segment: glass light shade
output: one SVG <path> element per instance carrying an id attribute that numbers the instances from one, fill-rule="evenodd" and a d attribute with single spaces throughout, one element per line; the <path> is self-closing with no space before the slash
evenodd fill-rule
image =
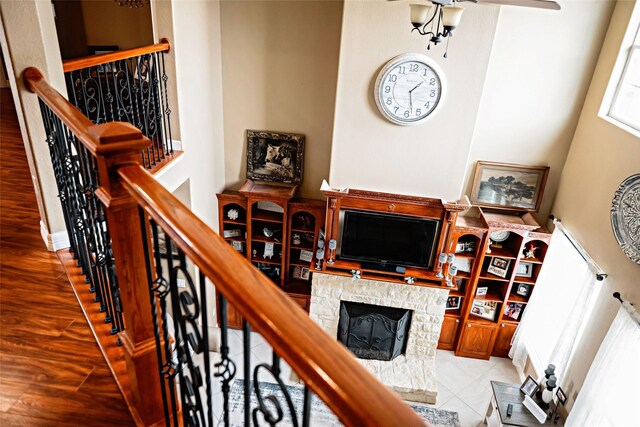
<path id="1" fill-rule="evenodd" d="M 453 254 L 449 254 L 447 258 L 447 262 L 448 264 L 452 264 L 455 260 L 455 255 Z"/>
<path id="2" fill-rule="evenodd" d="M 427 21 L 429 13 L 431 7 L 430 5 L 414 4 L 410 4 L 411 12 L 411 23 L 415 26 L 421 26 Z"/>
<path id="3" fill-rule="evenodd" d="M 464 10 L 464 8 L 457 6 L 447 6 L 442 8 L 443 12 L 443 16 L 442 21 L 444 27 L 454 28 L 458 26 L 460 22 L 461 17 Z"/>

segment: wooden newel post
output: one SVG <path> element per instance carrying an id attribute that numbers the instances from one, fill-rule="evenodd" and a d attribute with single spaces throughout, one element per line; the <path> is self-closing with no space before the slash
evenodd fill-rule
<path id="1" fill-rule="evenodd" d="M 149 285 L 147 279 L 138 205 L 121 184 L 117 175 L 118 168 L 126 165 L 141 164 L 141 151 L 150 146 L 152 141 L 142 135 L 138 129 L 128 123 L 113 122 L 90 127 L 89 132 L 97 141 L 96 153 L 100 183 L 100 187 L 97 193 L 105 208 L 114 257 L 125 325 L 125 330 L 119 334 L 123 343 L 127 371 L 133 404 L 132 413 L 137 411 L 138 419 L 144 425 L 153 425 L 163 420 L 163 407 L 149 293 Z"/>

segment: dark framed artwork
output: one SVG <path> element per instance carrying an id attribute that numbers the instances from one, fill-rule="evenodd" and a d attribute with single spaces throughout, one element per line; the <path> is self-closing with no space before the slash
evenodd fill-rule
<path id="1" fill-rule="evenodd" d="M 516 294 L 525 298 L 529 296 L 531 288 L 531 284 L 523 283 L 516 283 L 514 284 L 515 294 Z"/>
<path id="2" fill-rule="evenodd" d="M 259 181 L 279 182 L 283 183 L 298 184 L 302 182 L 303 171 L 304 149 L 305 135 L 266 131 L 247 130 L 247 178 Z"/>
<path id="3" fill-rule="evenodd" d="M 471 194 L 471 204 L 479 206 L 496 207 L 510 210 L 535 212 L 539 211 L 549 170 L 548 166 L 528 166 L 504 163 L 478 161 L 476 165 Z"/>
<path id="4" fill-rule="evenodd" d="M 558 402 L 564 406 L 566 404 L 567 398 L 566 394 L 564 392 L 561 387 L 558 387 L 557 392 L 556 390 L 556 395 L 558 399 Z"/>
<path id="5" fill-rule="evenodd" d="M 537 382 L 530 376 L 529 375 L 522 385 L 520 389 L 522 392 L 531 397 L 534 396 L 535 393 L 539 386 Z"/>
<path id="6" fill-rule="evenodd" d="M 450 296 L 447 298 L 445 310 L 452 310 L 459 309 L 461 304 L 461 297 L 455 296 Z"/>

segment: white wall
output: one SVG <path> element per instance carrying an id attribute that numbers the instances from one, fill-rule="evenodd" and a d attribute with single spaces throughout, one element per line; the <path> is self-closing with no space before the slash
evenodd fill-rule
<path id="1" fill-rule="evenodd" d="M 462 21 L 450 42 L 448 58 L 443 59 L 444 45 L 426 50 L 428 38 L 410 32 L 409 9 L 407 2 L 391 2 L 347 1 L 344 8 L 330 178 L 330 184 L 336 188 L 347 187 L 444 198 L 450 201 L 458 200 L 461 192 L 472 138 L 500 10 L 498 6 L 466 3 Z M 391 58 L 405 52 L 417 52 L 429 55 L 443 68 L 448 85 L 448 95 L 435 115 L 424 123 L 409 127 L 394 125 L 384 119 L 375 106 L 373 88 L 378 71 Z"/>
<path id="2" fill-rule="evenodd" d="M 619 247 L 612 232 L 610 217 L 611 202 L 615 191 L 623 180 L 629 176 L 640 172 L 640 139 L 599 117 L 598 113 L 635 1 L 622 0 L 617 3 L 593 77 L 560 181 L 559 190 L 552 210 L 609 276 L 602 284 L 602 288 L 591 319 L 584 333 L 585 338 L 577 350 L 575 363 L 562 381 L 568 391 L 572 405 L 575 390 L 579 390 L 598 349 L 620 305 L 611 295 L 616 291 L 621 292 L 623 298 L 640 305 L 640 266 L 627 258 Z M 629 389 L 622 392 L 635 392 L 630 383 Z"/>
<path id="3" fill-rule="evenodd" d="M 182 142 L 185 153 L 176 165 L 160 177 L 160 182 L 173 191 L 189 177 L 191 193 L 191 207 L 194 213 L 211 227 L 217 229 L 217 209 L 215 192 L 224 189 L 224 154 L 223 129 L 221 53 L 220 26 L 220 3 L 216 1 L 174 1 L 172 3 L 173 26 L 176 66 L 176 81 L 178 92 L 178 105 L 181 113 L 180 120 Z"/>
<path id="4" fill-rule="evenodd" d="M 110 0 L 81 0 L 86 36 L 86 45 L 116 45 L 121 49 L 126 49 L 148 45 L 153 43 L 152 23 L 150 7 L 145 5 L 139 8 L 131 8 L 119 6 L 117 2 Z"/>
<path id="5" fill-rule="evenodd" d="M 466 170 L 465 193 L 470 196 L 474 166 L 477 160 L 550 166 L 550 172 L 540 213 L 537 218 L 543 223 L 549 212 L 568 151 L 615 2 L 598 0 L 561 1 L 562 10 L 558 11 L 517 7 L 503 7 L 498 24 L 494 43 Z"/>
<path id="6" fill-rule="evenodd" d="M 340 43 L 340 29 L 342 13 L 342 1 L 265 1 L 221 2 L 225 131 L 225 151 L 226 155 L 225 174 L 227 187 L 239 188 L 246 179 L 246 142 L 245 133 L 246 129 L 278 131 L 304 134 L 306 138 L 303 182 L 300 194 L 309 197 L 321 197 L 319 190 L 322 180 L 328 177 L 334 114 L 336 81 Z"/>

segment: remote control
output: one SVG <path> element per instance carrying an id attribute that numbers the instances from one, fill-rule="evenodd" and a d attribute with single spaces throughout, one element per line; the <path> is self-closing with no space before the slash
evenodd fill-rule
<path id="1" fill-rule="evenodd" d="M 508 404 L 507 411 L 507 417 L 511 417 L 511 416 L 513 412 L 513 406 L 512 404 Z"/>

